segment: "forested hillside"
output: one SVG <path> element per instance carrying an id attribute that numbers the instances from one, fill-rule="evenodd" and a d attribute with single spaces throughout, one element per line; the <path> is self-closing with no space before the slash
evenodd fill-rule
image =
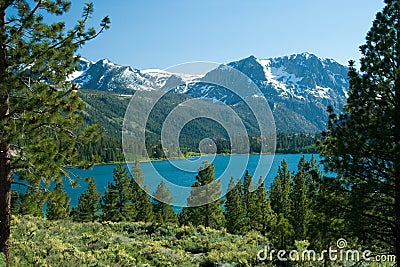
<path id="1" fill-rule="evenodd" d="M 85 125 L 91 125 L 96 124 L 100 125 L 103 130 L 104 134 L 98 142 L 90 142 L 87 146 L 79 147 L 81 159 L 93 160 L 96 162 L 113 162 L 124 161 L 121 144 L 122 129 L 122 125 L 126 109 L 132 96 L 94 90 L 80 90 L 79 94 L 86 104 L 86 108 L 84 113 Z M 179 139 L 180 145 L 184 154 L 190 152 L 199 152 L 199 142 L 204 138 L 212 138 L 216 144 L 217 148 L 217 153 L 230 153 L 230 142 L 226 130 L 219 124 L 209 119 L 195 119 L 188 123 L 182 130 Z M 169 113 L 176 105 L 190 98 L 188 95 L 174 94 L 166 94 L 157 104 L 152 111 L 147 122 L 146 133 L 146 143 L 149 155 L 153 158 L 163 158 L 164 156 L 161 146 L 161 130 L 162 124 Z M 318 138 L 315 134 L 279 132 L 278 131 L 276 153 L 316 153 L 315 145 Z M 244 122 L 249 134 L 251 152 L 260 153 L 260 144 L 259 137 L 254 116 L 248 116 L 245 107 L 239 105 L 234 107 L 239 115 L 243 118 Z"/>

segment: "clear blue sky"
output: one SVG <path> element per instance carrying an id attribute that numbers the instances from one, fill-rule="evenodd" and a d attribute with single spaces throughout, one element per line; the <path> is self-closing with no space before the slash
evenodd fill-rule
<path id="1" fill-rule="evenodd" d="M 112 23 L 110 29 L 97 39 L 90 42 L 80 51 L 81 55 L 93 61 L 106 58 L 120 65 L 129 65 L 138 69 L 157 68 L 165 68 L 178 64 L 193 61 L 208 61 L 225 63 L 253 55 L 259 58 L 267 58 L 304 52 L 313 53 L 321 57 L 332 58 L 345 65 L 350 59 L 359 60 L 359 46 L 364 43 L 365 36 L 371 26 L 376 13 L 384 7 L 384 0 L 223 0 L 93 0 L 95 11 L 91 22 L 96 23 L 105 15 L 110 16 Z M 72 0 L 73 5 L 66 21 L 78 19 L 84 0 Z"/>

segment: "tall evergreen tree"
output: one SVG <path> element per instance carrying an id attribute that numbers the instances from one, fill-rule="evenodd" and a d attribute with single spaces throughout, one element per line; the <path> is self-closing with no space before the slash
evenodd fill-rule
<path id="1" fill-rule="evenodd" d="M 122 165 L 124 164 L 118 164 L 114 170 L 113 183 L 108 183 L 108 188 L 105 192 L 103 199 L 103 204 L 102 208 L 103 212 L 103 220 L 118 221 L 133 221 L 137 214 L 133 201 L 134 197 L 132 187 L 131 177 L 129 177 L 127 168 Z"/>
<path id="2" fill-rule="evenodd" d="M 74 220 L 85 222 L 90 221 L 94 221 L 98 219 L 100 210 L 101 210 L 100 194 L 97 189 L 95 181 L 93 177 L 89 177 L 85 179 L 88 184 L 87 190 L 81 194 L 78 200 L 78 204 Z"/>
<path id="3" fill-rule="evenodd" d="M 78 58 L 74 56 L 78 48 L 82 46 L 87 41 L 94 38 L 101 32 L 109 27 L 109 18 L 104 18 L 101 23 L 99 32 L 85 26 L 93 11 L 93 4 L 87 4 L 84 9 L 83 16 L 71 30 L 66 29 L 65 21 L 56 22 L 52 15 L 59 16 L 65 14 L 72 4 L 67 0 L 30 1 L 25 0 L 5 0 L 0 2 L 0 250 L 6 257 L 7 266 L 9 264 L 11 183 L 15 182 L 12 173 L 18 173 L 20 179 L 32 185 L 37 185 L 39 180 L 45 181 L 44 186 L 50 186 L 50 180 L 59 181 L 66 173 L 62 167 L 68 164 L 75 164 L 77 155 L 75 147 L 76 142 L 85 143 L 94 138 L 98 131 L 96 126 L 79 133 L 75 130 L 83 120 L 78 113 L 84 106 L 76 92 L 76 86 L 72 86 L 67 78 L 78 66 L 77 62 Z M 51 23 L 45 23 L 47 18 Z"/>
<path id="4" fill-rule="evenodd" d="M 343 207 L 351 207 L 349 200 L 348 193 L 341 185 L 340 182 L 336 179 L 326 177 L 319 182 L 315 196 L 311 201 L 312 214 L 309 225 L 307 230 L 310 243 L 317 251 L 321 251 L 327 249 L 340 238 L 347 237 L 352 237 L 351 232 L 348 231 L 349 227 L 349 222 L 347 217 L 348 209 Z M 353 218 L 355 223 L 359 222 L 359 218 Z"/>
<path id="5" fill-rule="evenodd" d="M 149 188 L 145 185 L 143 189 L 140 188 L 140 190 L 138 193 L 138 197 L 134 204 L 136 204 L 134 206 L 136 209 L 136 215 L 135 219 L 136 221 L 149 222 L 153 222 L 155 218 L 152 205 L 152 202 L 148 192 L 149 192 Z"/>
<path id="6" fill-rule="evenodd" d="M 245 211 L 243 206 L 242 185 L 241 179 L 238 179 L 236 186 L 232 177 L 228 187 L 228 191 L 226 195 L 225 210 L 226 229 L 229 233 L 236 234 L 240 234 L 245 232 Z"/>
<path id="7" fill-rule="evenodd" d="M 267 196 L 267 194 L 263 178 L 260 177 L 256 191 L 254 191 L 254 204 L 252 209 L 250 213 L 250 223 L 251 229 L 258 231 L 264 235 L 270 232 L 274 227 L 276 223 L 276 215 L 271 206 L 270 200 Z"/>
<path id="8" fill-rule="evenodd" d="M 291 180 L 291 174 L 288 168 L 287 163 L 284 159 L 278 168 L 278 172 L 271 186 L 270 193 L 270 197 L 272 209 L 278 214 L 282 214 L 287 220 L 290 215 L 290 202 Z"/>
<path id="9" fill-rule="evenodd" d="M 365 209 L 360 215 L 360 220 L 376 226 L 366 230 L 371 232 L 377 239 L 382 240 L 382 246 L 388 245 L 398 258 L 400 258 L 400 9 L 398 0 L 385 0 L 386 5 L 383 10 L 377 14 L 372 26 L 366 37 L 366 43 L 360 47 L 362 55 L 360 73 L 355 69 L 353 60 L 350 64 L 349 73 L 350 84 L 348 101 L 343 114 L 338 117 L 330 107 L 329 111 L 328 131 L 323 134 L 322 141 L 319 146 L 320 152 L 324 159 L 324 167 L 339 174 L 338 178 L 344 189 L 348 190 L 350 195 L 366 198 L 373 208 Z M 358 204 L 354 199 L 351 204 Z"/>
<path id="10" fill-rule="evenodd" d="M 311 214 L 310 207 L 310 202 L 308 194 L 308 186 L 307 182 L 311 180 L 309 177 L 308 166 L 309 165 L 304 156 L 300 160 L 298 164 L 298 170 L 293 177 L 291 188 L 290 196 L 291 210 L 291 214 L 289 220 L 294 229 L 294 236 L 295 240 L 306 240 L 307 229 Z"/>
<path id="11" fill-rule="evenodd" d="M 217 228 L 222 228 L 225 224 L 223 210 L 221 206 L 223 202 L 221 199 L 222 195 L 220 180 L 216 180 L 214 173 L 214 165 L 207 162 L 205 162 L 203 167 L 200 168 L 197 176 L 196 177 L 196 181 L 192 186 L 192 191 L 187 201 L 189 207 L 185 207 L 182 211 L 181 219 L 183 224 L 188 224 L 190 223 L 195 226 L 202 225 L 206 227 Z"/>
<path id="12" fill-rule="evenodd" d="M 254 211 L 256 203 L 255 202 L 255 192 L 254 194 L 255 187 L 253 186 L 252 177 L 247 169 L 243 179 L 243 181 L 242 194 L 243 198 L 242 202 L 245 213 L 245 228 L 247 228 L 245 232 L 251 229 L 251 222 L 253 214 L 251 213 Z"/>
<path id="13" fill-rule="evenodd" d="M 132 170 L 131 186 L 132 192 L 132 199 L 133 207 L 136 212 L 134 219 L 136 221 L 140 221 L 149 222 L 153 221 L 155 217 L 153 212 L 151 199 L 148 193 L 148 187 L 144 185 L 144 180 L 145 178 L 143 174 L 142 168 L 139 162 L 137 160 Z"/>
<path id="14" fill-rule="evenodd" d="M 277 217 L 276 223 L 274 226 L 273 230 L 272 230 L 274 234 L 272 238 L 275 244 L 274 248 L 280 249 L 287 250 L 292 242 L 293 237 L 294 233 L 293 227 L 290 223 L 288 219 L 284 217 L 283 213 L 280 213 Z M 279 263 L 282 264 L 282 262 Z"/>
<path id="15" fill-rule="evenodd" d="M 120 216 L 118 208 L 118 204 L 119 200 L 117 188 L 116 187 L 113 183 L 109 182 L 104 194 L 101 200 L 102 214 L 102 221 L 118 221 L 120 220 Z"/>
<path id="16" fill-rule="evenodd" d="M 172 223 L 177 224 L 178 222 L 177 216 L 173 209 L 173 208 L 170 204 L 173 200 L 174 199 L 170 196 L 171 192 L 167 189 L 166 184 L 163 180 L 157 187 L 156 191 L 153 193 L 154 199 L 153 205 L 153 209 L 155 216 L 155 218 L 157 222 L 166 223 Z"/>
<path id="17" fill-rule="evenodd" d="M 62 183 L 57 183 L 53 191 L 50 193 L 48 203 L 47 201 L 46 215 L 47 219 L 52 220 L 59 220 L 68 218 L 70 213 L 70 198 L 64 189 L 63 183 L 61 182 Z"/>

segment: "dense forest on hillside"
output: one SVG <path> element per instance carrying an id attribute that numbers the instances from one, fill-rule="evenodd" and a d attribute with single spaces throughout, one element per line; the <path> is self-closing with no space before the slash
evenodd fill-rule
<path id="1" fill-rule="evenodd" d="M 130 96 L 120 95 L 113 93 L 91 90 L 80 90 L 80 96 L 87 103 L 84 115 L 85 121 L 85 125 L 99 124 L 103 130 L 104 133 L 98 142 L 91 142 L 84 146 L 78 146 L 80 159 L 91 160 L 99 163 L 120 162 L 124 160 L 121 142 L 122 131 L 121 131 L 126 109 L 130 100 Z M 202 139 L 207 138 L 211 138 L 214 142 L 216 146 L 218 154 L 231 153 L 231 144 L 226 130 L 219 124 L 209 119 L 195 119 L 186 124 L 183 128 L 180 134 L 179 139 L 181 150 L 184 156 L 193 153 L 200 153 L 199 144 Z M 177 103 L 187 100 L 189 97 L 185 95 L 173 94 L 166 94 L 152 111 L 147 122 L 146 133 L 146 144 L 147 152 L 150 158 L 160 159 L 165 157 L 160 141 L 162 123 L 169 111 L 175 107 Z M 277 138 L 276 153 L 316 153 L 316 143 L 318 139 L 318 135 L 305 133 L 291 133 L 277 132 Z M 259 153 L 261 150 L 261 143 L 259 137 L 256 133 L 251 120 L 247 120 L 249 133 L 250 153 Z"/>

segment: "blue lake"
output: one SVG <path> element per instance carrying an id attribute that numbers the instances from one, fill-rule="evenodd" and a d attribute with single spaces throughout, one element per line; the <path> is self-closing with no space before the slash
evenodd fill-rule
<path id="1" fill-rule="evenodd" d="M 264 178 L 267 189 L 277 174 L 278 167 L 284 159 L 287 163 L 290 171 L 296 171 L 298 162 L 303 155 L 299 154 L 280 154 L 276 155 L 246 155 L 206 156 L 189 159 L 184 159 L 143 162 L 141 164 L 145 178 L 145 183 L 149 188 L 149 192 L 154 192 L 158 184 L 163 180 L 167 182 L 167 188 L 171 190 L 171 195 L 174 199 L 173 204 L 177 206 L 184 206 L 190 193 L 190 186 L 195 182 L 195 178 L 199 167 L 203 165 L 202 161 L 207 160 L 215 165 L 215 177 L 221 179 L 223 192 L 225 193 L 231 176 L 236 180 L 243 177 L 246 170 L 253 176 L 254 184 L 258 181 L 260 176 Z M 89 176 L 94 177 L 99 191 L 103 194 L 107 187 L 108 183 L 113 181 L 113 171 L 116 166 L 115 164 L 105 164 L 103 165 L 97 165 L 90 169 L 85 170 L 73 168 L 68 169 L 71 173 L 73 177 L 79 177 L 79 187 L 72 188 L 66 181 L 65 188 L 71 198 L 71 206 L 77 205 L 78 198 L 87 188 L 87 184 L 83 179 Z M 308 161 L 313 155 L 309 154 L 304 156 Z M 16 185 L 13 189 L 24 190 Z M 128 164 L 130 170 L 134 164 Z M 319 161 L 319 156 L 315 155 L 316 160 Z"/>

